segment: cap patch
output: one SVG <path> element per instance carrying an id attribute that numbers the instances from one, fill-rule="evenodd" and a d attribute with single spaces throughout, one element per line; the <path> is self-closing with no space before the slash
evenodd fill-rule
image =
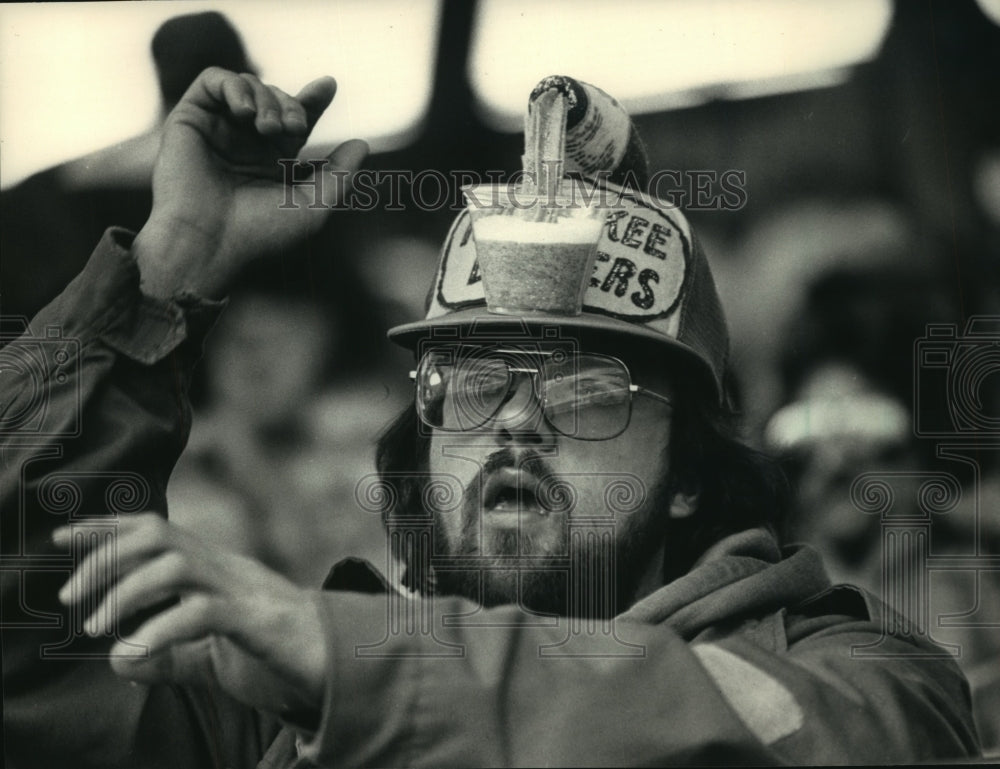
<path id="1" fill-rule="evenodd" d="M 675 315 L 683 298 L 691 259 L 689 230 L 683 217 L 649 197 L 609 186 L 608 202 L 616 205 L 609 212 L 598 243 L 597 257 L 584 298 L 583 312 L 602 314 L 634 323 L 657 321 L 661 331 L 676 338 L 676 323 L 669 323 L 670 329 L 663 327 L 663 321 Z M 457 218 L 448 234 L 427 316 L 429 320 L 466 307 L 485 306 L 485 298 L 469 213 L 466 209 Z"/>

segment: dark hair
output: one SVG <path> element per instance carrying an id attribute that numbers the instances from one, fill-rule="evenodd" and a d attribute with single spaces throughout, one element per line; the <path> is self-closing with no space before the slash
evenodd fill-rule
<path id="1" fill-rule="evenodd" d="M 777 538 L 782 532 L 790 498 L 787 482 L 778 464 L 771 458 L 749 447 L 737 437 L 735 409 L 728 405 L 722 407 L 701 395 L 706 391 L 693 377 L 673 377 L 675 406 L 669 453 L 668 489 L 698 493 L 697 511 L 688 518 L 672 521 L 667 529 L 664 583 L 687 573 L 701 554 L 715 542 L 730 534 L 758 526 L 767 527 Z M 389 495 L 398 509 L 412 513 L 421 509 L 423 487 L 429 453 L 429 436 L 417 417 L 415 408 L 411 403 L 384 431 L 377 442 L 376 467 L 383 482 L 391 484 L 395 494 Z M 411 554 L 396 551 L 395 555 L 408 566 Z"/>
<path id="2" fill-rule="evenodd" d="M 675 400 L 668 470 L 674 490 L 698 493 L 697 510 L 693 516 L 671 522 L 666 544 L 665 577 L 668 582 L 686 573 L 706 549 L 724 537 L 754 527 L 765 527 L 780 540 L 790 505 L 790 490 L 784 474 L 775 460 L 747 445 L 739 436 L 739 413 L 734 405 L 732 376 L 726 374 L 726 402 L 721 406 L 705 397 L 696 380 L 683 376 L 674 378 Z"/>

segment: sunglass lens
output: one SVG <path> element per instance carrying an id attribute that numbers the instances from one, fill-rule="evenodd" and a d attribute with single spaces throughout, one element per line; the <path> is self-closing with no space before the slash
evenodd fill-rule
<path id="1" fill-rule="evenodd" d="M 417 370 L 417 406 L 422 420 L 428 425 L 451 431 L 475 430 L 491 418 L 503 401 L 509 386 L 510 376 L 507 366 L 501 361 L 480 357 L 464 357 L 450 353 L 429 352 L 422 359 Z"/>
<path id="2" fill-rule="evenodd" d="M 627 426 L 630 413 L 630 379 L 627 369 L 617 360 L 602 356 L 585 354 L 570 357 L 558 362 L 547 363 L 545 367 L 545 413 L 551 425 L 562 434 L 584 440 L 600 440 L 616 436 Z"/>

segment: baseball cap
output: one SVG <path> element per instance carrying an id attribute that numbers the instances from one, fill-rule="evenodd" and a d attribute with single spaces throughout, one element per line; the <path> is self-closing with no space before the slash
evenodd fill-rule
<path id="1" fill-rule="evenodd" d="M 459 213 L 447 234 L 427 301 L 424 319 L 389 329 L 390 340 L 415 351 L 427 340 L 475 341 L 501 337 L 512 332 L 553 330 L 570 337 L 600 338 L 603 345 L 639 351 L 642 356 L 664 355 L 674 365 L 684 365 L 711 388 L 719 402 L 724 398 L 723 378 L 728 354 L 728 331 L 723 311 L 703 248 L 683 214 L 676 207 L 630 187 L 610 183 L 606 174 L 585 181 L 603 189 L 602 198 L 614 201 L 600 232 L 593 272 L 585 287 L 581 311 L 576 315 L 533 313 L 517 316 L 492 312 L 487 304 L 469 209 Z"/>

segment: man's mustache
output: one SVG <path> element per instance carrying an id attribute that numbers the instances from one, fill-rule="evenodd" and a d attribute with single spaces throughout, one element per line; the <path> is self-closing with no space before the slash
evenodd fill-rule
<path id="1" fill-rule="evenodd" d="M 554 477 L 554 473 L 543 455 L 534 449 L 525 449 L 515 453 L 511 448 L 505 447 L 490 454 L 484 462 L 480 472 L 475 475 L 468 483 L 463 493 L 462 510 L 469 510 L 471 505 L 478 511 L 482 498 L 482 488 L 491 475 L 502 469 L 510 468 L 524 471 L 541 480 Z"/>

